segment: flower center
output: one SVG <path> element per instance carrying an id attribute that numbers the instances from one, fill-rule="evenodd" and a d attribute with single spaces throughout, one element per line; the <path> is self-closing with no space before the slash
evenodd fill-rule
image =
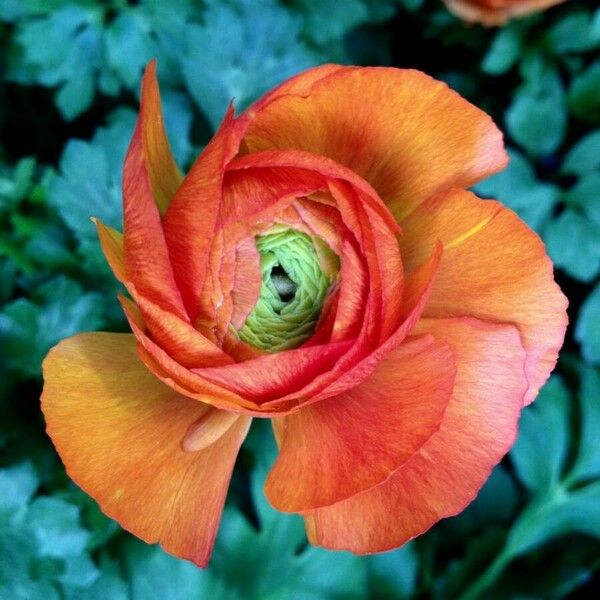
<path id="1" fill-rule="evenodd" d="M 274 352 L 298 347 L 311 336 L 314 331 L 320 315 L 323 303 L 334 277 L 326 275 L 321 267 L 318 254 L 315 248 L 316 242 L 321 253 L 326 253 L 330 258 L 333 253 L 326 244 L 319 239 L 314 241 L 304 233 L 290 228 L 274 227 L 270 233 L 256 237 L 256 246 L 259 252 L 262 283 L 258 301 L 238 333 L 240 340 L 269 352 Z"/>

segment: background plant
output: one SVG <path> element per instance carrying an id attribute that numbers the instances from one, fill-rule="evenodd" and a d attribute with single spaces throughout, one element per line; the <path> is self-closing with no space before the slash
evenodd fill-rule
<path id="1" fill-rule="evenodd" d="M 600 166 L 600 13 L 583 0 L 570 2 L 497 31 L 461 23 L 436 0 L 290 0 L 139 0 L 2 0 L 0 10 L 0 598 L 53 599 L 355 598 L 543 598 L 584 597 L 599 586 L 600 552 Z M 138 542 L 101 514 L 94 502 L 71 484 L 45 435 L 38 402 L 41 358 L 56 341 L 81 330 L 127 330 L 115 300 L 117 288 L 101 257 L 90 214 L 113 226 L 120 225 L 120 167 L 133 126 L 142 67 L 156 57 L 170 138 L 179 163 L 188 166 L 216 126 L 231 97 L 241 109 L 277 82 L 306 67 L 328 61 L 420 68 L 445 81 L 493 116 L 506 133 L 513 161 L 506 171 L 476 186 L 479 194 L 504 200 L 542 236 L 557 267 L 557 276 L 570 301 L 571 326 L 560 366 L 535 405 L 524 412 L 518 443 L 469 509 L 396 552 L 364 558 L 307 547 L 300 519 L 271 510 L 259 490 L 273 449 L 267 426 L 256 427 L 240 456 L 211 567 L 205 572 Z"/>

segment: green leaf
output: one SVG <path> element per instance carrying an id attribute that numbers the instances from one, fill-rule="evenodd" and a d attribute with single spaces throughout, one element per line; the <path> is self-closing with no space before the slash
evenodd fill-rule
<path id="1" fill-rule="evenodd" d="M 579 450 L 575 464 L 569 475 L 569 479 L 579 481 L 594 478 L 600 478 L 600 446 L 598 442 L 598 433 L 600 429 L 600 372 L 588 366 L 583 372 L 580 392 L 581 410 L 581 432 L 579 444 Z"/>
<path id="2" fill-rule="evenodd" d="M 600 60 L 597 60 L 585 71 L 579 76 L 574 78 L 570 88 L 568 98 L 569 106 L 573 113 L 581 119 L 587 122 L 595 124 L 600 124 Z"/>
<path id="3" fill-rule="evenodd" d="M 486 73 L 492 75 L 500 75 L 508 72 L 522 55 L 524 29 L 522 21 L 513 21 L 497 32 L 491 45 L 484 57 L 481 68 Z"/>
<path id="4" fill-rule="evenodd" d="M 375 589 L 381 598 L 393 598 L 399 600 L 406 598 L 412 598 L 415 592 L 419 566 L 418 557 L 413 545 L 409 543 L 394 551 L 373 555 L 368 558 L 368 573 L 369 589 Z"/>
<path id="5" fill-rule="evenodd" d="M 9 529 L 11 530 L 2 530 L 0 537 L 0 598 L 6 598 L 12 600 L 61 600 L 59 593 L 51 581 L 44 580 L 40 581 L 33 578 L 32 573 L 36 556 L 36 545 L 29 532 L 25 530 Z"/>
<path id="6" fill-rule="evenodd" d="M 65 586 L 64 593 L 65 600 L 130 600 L 131 596 L 128 585 L 124 581 L 116 563 L 103 557 L 100 565 L 101 573 L 91 586 L 83 588 Z"/>
<path id="7" fill-rule="evenodd" d="M 548 32 L 546 38 L 546 42 L 552 51 L 557 54 L 583 52 L 592 50 L 596 48 L 600 47 L 600 36 L 596 36 L 592 28 L 592 18 L 590 13 L 586 11 L 576 11 L 557 21 Z"/>
<path id="8" fill-rule="evenodd" d="M 144 67 L 155 55 L 155 47 L 151 33 L 151 24 L 142 12 L 134 11 L 124 11 L 115 18 L 107 27 L 105 36 L 107 51 L 107 63 L 127 88 L 134 89 L 139 85 Z"/>
<path id="9" fill-rule="evenodd" d="M 80 331 L 91 331 L 99 329 L 104 324 L 102 297 L 95 293 L 84 293 L 79 285 L 60 275 L 37 288 L 34 301 L 21 298 L 5 306 L 0 315 L 0 341 L 7 358 L 7 367 L 28 376 L 39 376 L 41 361 L 48 350 L 60 340 Z"/>
<path id="10" fill-rule="evenodd" d="M 600 170 L 600 128 L 587 134 L 576 143 L 566 155 L 562 167 L 563 172 L 569 174 L 582 175 Z"/>
<path id="11" fill-rule="evenodd" d="M 18 59 L 9 67 L 9 77 L 13 80 L 21 82 L 31 80 L 46 86 L 60 86 L 56 98 L 57 105 L 64 117 L 69 120 L 88 109 L 94 96 L 94 84 L 95 72 L 100 66 L 102 55 L 101 22 L 101 12 L 92 8 L 72 5 L 68 5 L 39 18 L 20 22 L 15 38 L 23 53 L 13 55 Z"/>
<path id="12" fill-rule="evenodd" d="M 484 197 L 494 198 L 499 200 L 517 212 L 527 223 L 531 227 L 539 231 L 552 213 L 554 207 L 558 200 L 559 192 L 557 187 L 537 180 L 532 167 L 524 156 L 514 150 L 509 150 L 510 162 L 507 168 L 495 175 L 475 185 L 475 191 Z"/>
<path id="13" fill-rule="evenodd" d="M 321 46 L 338 41 L 352 29 L 362 23 L 366 22 L 369 15 L 367 7 L 361 0 L 348 0 L 341 6 L 338 0 L 296 0 L 295 4 L 304 17 L 304 34 L 316 45 Z"/>
<path id="14" fill-rule="evenodd" d="M 65 147 L 60 162 L 60 172 L 50 178 L 47 184 L 48 204 L 57 212 L 79 243 L 78 253 L 83 259 L 82 267 L 97 282 L 99 288 L 105 291 L 113 299 L 119 287 L 103 257 L 97 237 L 96 229 L 89 217 L 96 217 L 106 224 L 118 229 L 122 228 L 122 211 L 121 182 L 123 161 L 135 124 L 136 114 L 128 109 L 119 109 L 110 115 L 107 126 L 98 129 L 90 142 L 79 140 L 70 140 Z M 176 133 L 184 133 L 189 124 L 185 117 L 181 117 Z M 189 150 L 189 140 L 185 139 L 178 144 L 179 151 L 187 154 Z"/>
<path id="15" fill-rule="evenodd" d="M 535 403 L 524 410 L 520 421 L 519 435 L 510 455 L 520 479 L 530 491 L 541 493 L 555 486 L 560 480 L 568 446 L 569 432 L 568 424 L 569 420 L 568 409 L 571 399 L 562 379 L 554 375 L 542 389 Z"/>
<path id="16" fill-rule="evenodd" d="M 23 512 L 39 485 L 39 478 L 31 462 L 26 462 L 9 467 L 6 469 L 0 469 L 0 526 L 4 523 L 15 520 L 19 514 Z"/>
<path id="17" fill-rule="evenodd" d="M 549 223 L 545 229 L 544 238 L 546 242 L 549 254 L 557 266 L 562 268 L 570 275 L 577 279 L 587 282 L 592 281 L 600 270 L 600 229 L 578 212 L 566 209 L 560 216 Z"/>
<path id="18" fill-rule="evenodd" d="M 0 214 L 9 212 L 15 209 L 19 202 L 26 198 L 32 189 L 36 166 L 35 158 L 31 157 L 27 157 L 20 160 L 12 171 L 5 175 L 4 170 L 0 170 Z"/>
<path id="19" fill-rule="evenodd" d="M 600 172 L 584 174 L 573 187 L 564 194 L 564 199 L 568 204 L 581 210 L 597 228 L 600 228 Z"/>
<path id="20" fill-rule="evenodd" d="M 202 600 L 209 598 L 213 600 L 236 600 L 237 596 L 222 583 L 213 576 L 212 570 L 201 570 L 193 564 L 173 557 L 165 553 L 158 546 L 149 546 L 132 538 L 124 545 L 122 549 L 126 572 L 130 587 L 132 600 Z M 249 580 L 256 574 L 247 573 Z"/>
<path id="21" fill-rule="evenodd" d="M 508 537 L 506 549 L 506 554 L 512 558 L 523 554 L 553 539 L 567 534 L 576 533 L 586 534 L 600 538 L 600 480 L 583 488 L 578 489 L 572 492 L 566 492 L 560 487 L 553 488 L 549 494 L 531 503 L 519 518 Z"/>
<path id="22" fill-rule="evenodd" d="M 86 587 L 92 584 L 99 576 L 97 569 L 86 551 L 90 533 L 80 525 L 80 513 L 77 507 L 58 498 L 46 496 L 35 499 L 30 505 L 26 519 L 27 525 L 31 530 L 35 540 L 37 553 L 40 557 L 60 559 L 63 566 L 54 576 L 56 580 L 67 586 Z"/>
<path id="23" fill-rule="evenodd" d="M 567 116 L 565 96 L 562 84 L 558 73 L 547 65 L 537 79 L 531 79 L 517 91 L 511 105 L 506 113 L 506 124 L 511 137 L 533 156 L 543 156 L 550 155 L 558 149 L 564 139 L 567 123 Z"/>
<path id="24" fill-rule="evenodd" d="M 186 29 L 186 47 L 182 59 L 183 75 L 190 94 L 207 116 L 212 126 L 216 128 L 223 117 L 229 103 L 234 99 L 237 110 L 241 110 L 267 90 L 295 73 L 321 62 L 320 56 L 305 45 L 300 38 L 302 19 L 288 11 L 273 0 L 237 0 L 228 5 L 216 0 L 211 0 L 204 17 L 204 25 L 189 25 Z"/>
<path id="25" fill-rule="evenodd" d="M 359 558 L 343 552 L 335 553 L 313 547 L 306 547 L 303 520 L 297 515 L 279 513 L 270 506 L 264 497 L 262 490 L 266 468 L 255 468 L 252 478 L 252 494 L 260 528 L 256 530 L 236 509 L 226 507 L 211 564 L 213 574 L 218 575 L 247 600 L 257 600 L 293 597 L 299 600 L 347 598 L 351 599 L 364 597 L 366 582 L 366 563 Z M 252 578 L 248 578 L 248 573 L 253 573 Z"/>
<path id="26" fill-rule="evenodd" d="M 580 342 L 582 355 L 589 362 L 597 364 L 600 363 L 600 285 L 599 283 L 585 301 L 580 311 L 576 327 L 575 334 L 576 339 Z"/>

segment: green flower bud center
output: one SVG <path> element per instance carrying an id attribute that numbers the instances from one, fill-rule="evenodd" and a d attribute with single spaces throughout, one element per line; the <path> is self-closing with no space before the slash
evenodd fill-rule
<path id="1" fill-rule="evenodd" d="M 258 301 L 243 326 L 238 332 L 240 339 L 249 344 L 269 352 L 275 352 L 297 347 L 307 340 L 313 333 L 321 313 L 323 303 L 334 277 L 323 272 L 315 246 L 317 244 L 321 253 L 326 253 L 330 257 L 333 253 L 326 244 L 319 239 L 314 240 L 305 233 L 293 229 L 281 228 L 274 228 L 274 232 L 256 237 L 256 246 L 259 252 L 262 283 Z"/>

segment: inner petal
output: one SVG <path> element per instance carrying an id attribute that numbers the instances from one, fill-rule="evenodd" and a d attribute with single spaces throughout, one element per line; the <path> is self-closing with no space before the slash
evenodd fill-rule
<path id="1" fill-rule="evenodd" d="M 274 352 L 298 347 L 313 334 L 321 313 L 324 301 L 339 271 L 339 259 L 322 239 L 314 239 L 305 233 L 283 225 L 275 225 L 263 234 L 256 236 L 255 243 L 259 253 L 262 283 L 258 301 L 237 333 L 242 341 L 268 352 Z M 321 264 L 325 256 L 327 261 L 327 269 Z M 331 262 L 337 265 L 335 269 L 331 270 Z"/>

